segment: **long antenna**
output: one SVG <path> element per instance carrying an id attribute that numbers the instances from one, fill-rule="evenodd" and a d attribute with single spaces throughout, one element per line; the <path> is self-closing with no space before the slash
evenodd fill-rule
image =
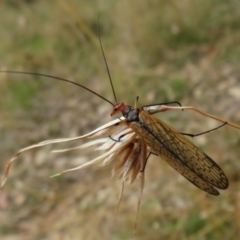
<path id="1" fill-rule="evenodd" d="M 16 71 L 12 71 L 6 70 L 8 71 L 0 71 L 0 73 L 5 73 L 18 74 L 33 75 L 37 76 L 46 77 L 52 79 L 58 80 L 70 83 L 82 88 L 92 93 L 102 99 L 109 103 L 113 106 L 115 105 L 110 101 L 104 97 L 95 92 L 84 86 L 80 84 L 73 81 L 68 80 L 63 78 L 58 77 L 49 75 L 48 74 L 44 74 L 32 72 L 24 72 Z"/>
<path id="2" fill-rule="evenodd" d="M 117 100 L 115 92 L 113 85 L 112 80 L 110 73 L 110 72 L 106 59 L 103 48 L 100 35 L 100 22 L 99 24 L 100 18 L 100 14 L 98 17 L 98 23 L 97 28 L 98 32 L 98 36 L 101 49 L 105 64 L 109 78 L 109 79 L 113 93 L 115 101 L 117 104 Z"/>

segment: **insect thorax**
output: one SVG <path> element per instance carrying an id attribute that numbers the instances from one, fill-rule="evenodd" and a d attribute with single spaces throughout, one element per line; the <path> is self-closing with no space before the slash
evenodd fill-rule
<path id="1" fill-rule="evenodd" d="M 139 110 L 138 108 L 134 108 L 130 106 L 127 106 L 122 113 L 123 113 L 123 115 L 129 123 L 130 122 L 134 122 L 139 121 Z"/>

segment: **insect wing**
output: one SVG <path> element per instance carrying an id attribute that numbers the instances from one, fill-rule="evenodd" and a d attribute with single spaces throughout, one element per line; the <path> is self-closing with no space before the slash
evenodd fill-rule
<path id="1" fill-rule="evenodd" d="M 220 193 L 212 186 L 222 189 L 226 189 L 228 186 L 228 180 L 221 168 L 207 155 L 184 136 L 179 133 L 173 128 L 167 124 L 145 112 L 144 110 L 140 109 L 139 116 L 139 121 L 130 123 L 130 127 L 143 138 L 146 143 L 151 149 L 153 153 L 159 156 L 178 172 L 188 179 L 188 180 L 201 189 L 211 194 L 216 195 Z"/>

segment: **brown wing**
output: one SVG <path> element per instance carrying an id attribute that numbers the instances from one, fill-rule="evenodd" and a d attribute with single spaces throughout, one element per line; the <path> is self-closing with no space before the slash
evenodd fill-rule
<path id="1" fill-rule="evenodd" d="M 190 141 L 167 124 L 140 109 L 138 122 L 131 122 L 129 125 L 136 133 L 142 137 L 146 144 L 150 147 L 153 152 L 159 156 L 171 166 L 195 185 L 201 189 L 213 195 L 218 195 L 219 193 L 214 187 L 221 189 L 226 189 L 228 186 L 228 180 L 221 168 L 207 155 Z"/>

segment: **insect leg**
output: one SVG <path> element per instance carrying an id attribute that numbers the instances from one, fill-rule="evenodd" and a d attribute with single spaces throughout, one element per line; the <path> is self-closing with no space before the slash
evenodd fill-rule
<path id="1" fill-rule="evenodd" d="M 120 142 L 120 139 L 126 135 L 124 134 L 125 135 L 121 135 L 117 140 L 115 139 L 110 135 L 109 137 L 112 141 L 116 142 Z"/>
<path id="2" fill-rule="evenodd" d="M 147 157 L 143 167 L 142 168 L 141 170 L 140 168 L 140 172 L 144 172 L 145 168 L 147 164 L 147 162 L 149 158 L 152 154 L 157 156 L 158 155 L 152 152 L 150 152 Z"/>
<path id="3" fill-rule="evenodd" d="M 208 133 L 209 133 L 218 129 L 222 127 L 228 123 L 226 122 L 224 123 L 219 126 L 209 130 L 196 134 L 182 133 L 183 132 L 179 132 L 183 135 L 193 137 L 191 138 L 198 136 Z"/>
<path id="4" fill-rule="evenodd" d="M 182 107 L 181 103 L 177 101 L 172 101 L 174 102 L 167 102 L 154 104 L 144 105 L 143 108 L 145 108 L 146 106 L 146 108 L 154 106 L 166 105 L 175 104 L 180 105 L 178 106 Z"/>
<path id="5" fill-rule="evenodd" d="M 126 132 L 126 133 L 119 136 L 117 140 L 115 139 L 110 135 L 109 138 L 114 141 L 117 142 L 121 142 L 121 138 L 122 138 L 129 134 L 130 133 L 132 133 L 132 131 L 128 131 L 130 132 Z"/>
<path id="6" fill-rule="evenodd" d="M 153 105 L 149 106 L 144 106 L 143 109 L 145 111 L 152 115 L 153 114 L 160 112 L 166 111 L 169 110 L 192 110 L 197 112 L 200 113 L 200 114 L 218 121 L 230 126 L 237 129 L 240 129 L 240 126 L 238 125 L 227 121 L 215 116 L 200 110 L 200 109 L 191 106 L 187 106 L 183 107 L 182 106 L 178 107 L 173 107 L 165 105 Z"/>

